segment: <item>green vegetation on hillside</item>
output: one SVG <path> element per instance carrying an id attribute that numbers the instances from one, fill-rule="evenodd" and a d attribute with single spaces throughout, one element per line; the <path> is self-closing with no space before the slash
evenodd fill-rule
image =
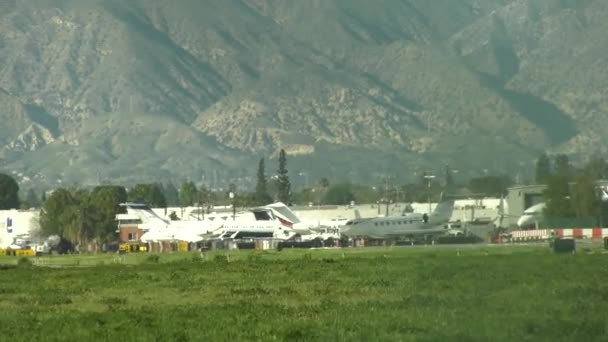
<path id="1" fill-rule="evenodd" d="M 238 178 L 243 166 L 254 163 L 260 153 L 276 157 L 281 149 L 299 152 L 290 165 L 300 165 L 313 175 L 329 168 L 330 176 L 349 175 L 344 181 L 358 182 L 391 169 L 409 175 L 426 168 L 447 163 L 462 170 L 490 169 L 508 173 L 544 150 L 574 155 L 608 151 L 601 134 L 607 130 L 605 115 L 608 105 L 602 91 L 606 85 L 606 8 L 603 0 L 562 1 L 558 0 L 379 0 L 325 0 L 312 5 L 288 0 L 244 0 L 240 1 L 184 0 L 174 4 L 157 0 L 107 1 L 83 0 L 14 0 L 0 6 L 0 120 L 0 165 L 22 173 L 34 182 L 55 185 L 57 181 L 97 184 L 105 180 L 127 183 L 181 179 Z"/>

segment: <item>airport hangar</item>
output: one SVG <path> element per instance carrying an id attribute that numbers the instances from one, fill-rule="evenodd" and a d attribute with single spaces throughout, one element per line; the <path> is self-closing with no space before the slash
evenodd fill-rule
<path id="1" fill-rule="evenodd" d="M 509 188 L 506 200 L 508 207 L 509 213 L 507 222 L 509 227 L 513 227 L 517 225 L 517 220 L 522 216 L 524 211 L 534 205 L 544 202 L 543 193 L 547 186 L 543 184 L 537 184 L 533 185 L 520 185 Z M 595 182 L 597 187 L 606 189 L 608 186 L 608 180 L 600 180 Z"/>

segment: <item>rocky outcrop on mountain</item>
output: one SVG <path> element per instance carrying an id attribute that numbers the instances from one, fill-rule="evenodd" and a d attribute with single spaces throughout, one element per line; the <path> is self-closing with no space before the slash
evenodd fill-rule
<path id="1" fill-rule="evenodd" d="M 42 126 L 38 124 L 32 124 L 21 133 L 17 137 L 17 138 L 6 145 L 5 148 L 10 150 L 23 152 L 32 151 L 36 150 L 48 144 L 53 142 L 55 140 L 53 134 L 49 130 Z"/>

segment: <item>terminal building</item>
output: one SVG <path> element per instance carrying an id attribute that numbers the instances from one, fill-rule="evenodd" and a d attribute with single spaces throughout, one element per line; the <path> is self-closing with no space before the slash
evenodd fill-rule
<path id="1" fill-rule="evenodd" d="M 543 184 L 538 184 L 534 185 L 522 185 L 509 188 L 506 200 L 509 210 L 508 220 L 507 220 L 509 227 L 514 228 L 517 226 L 517 221 L 523 214 L 525 210 L 535 205 L 545 202 L 543 194 L 547 186 Z M 595 183 L 599 195 L 600 191 L 605 191 L 602 195 L 602 200 L 607 200 L 607 194 L 606 189 L 608 189 L 608 180 L 600 180 Z"/>
<path id="2" fill-rule="evenodd" d="M 537 204 L 544 202 L 543 193 L 546 188 L 546 185 L 538 184 L 540 185 L 522 185 L 509 188 L 506 200 L 509 210 L 509 214 L 507 217 L 507 222 L 509 227 L 516 227 L 518 219 L 522 216 L 525 210 Z"/>
<path id="3" fill-rule="evenodd" d="M 39 224 L 38 225 L 39 211 L 37 210 L 0 210 L 0 248 L 5 248 L 15 243 L 19 243 L 19 240 L 30 236 L 30 234 L 38 228 Z"/>

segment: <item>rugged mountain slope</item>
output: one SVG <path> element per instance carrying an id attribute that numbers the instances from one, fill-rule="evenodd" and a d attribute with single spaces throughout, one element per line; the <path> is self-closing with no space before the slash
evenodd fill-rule
<path id="1" fill-rule="evenodd" d="M 96 183 L 100 180 L 131 181 L 177 177 L 220 182 L 254 173 L 248 165 L 260 155 L 272 155 L 282 146 L 291 151 L 293 168 L 335 177 L 366 178 L 388 172 L 411 174 L 417 169 L 447 163 L 469 169 L 512 169 L 528 163 L 538 151 L 549 149 L 575 153 L 607 150 L 598 133 L 605 131 L 607 69 L 605 60 L 608 5 L 602 0 L 325 0 L 298 1 L 278 0 L 183 1 L 144 0 L 13 0 L 0 2 L 0 119 L 7 123 L 0 130 L 2 166 L 40 180 Z"/>

